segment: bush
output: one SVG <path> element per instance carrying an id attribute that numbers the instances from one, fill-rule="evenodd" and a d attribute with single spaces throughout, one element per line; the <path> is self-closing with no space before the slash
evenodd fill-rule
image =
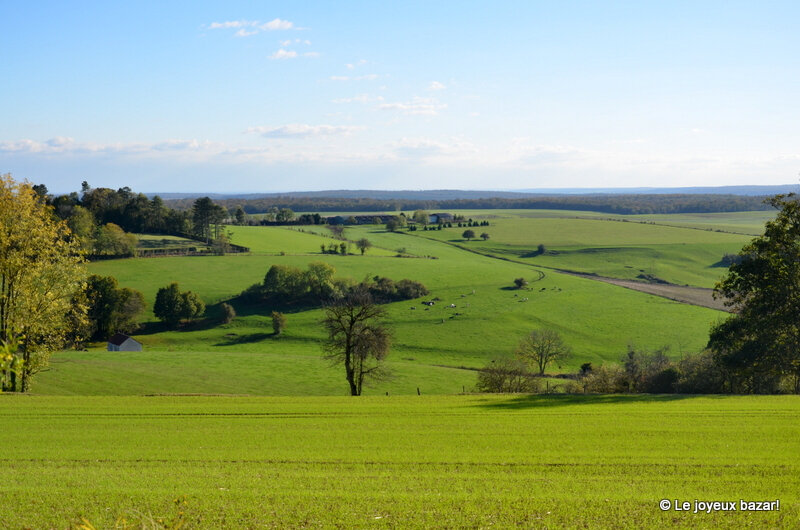
<path id="1" fill-rule="evenodd" d="M 236 315 L 235 308 L 234 310 L 233 306 L 227 303 L 222 303 L 221 306 L 223 314 L 222 321 L 225 324 L 229 324 L 235 319 Z"/>
<path id="2" fill-rule="evenodd" d="M 599 367 L 593 369 L 583 380 L 586 391 L 597 393 L 622 393 L 627 391 L 628 386 L 625 369 L 615 364 L 608 365 L 604 364 Z"/>
<path id="3" fill-rule="evenodd" d="M 528 285 L 528 281 L 524 278 L 519 277 L 521 278 L 515 278 L 513 282 L 517 289 L 521 289 L 527 286 Z"/>
<path id="4" fill-rule="evenodd" d="M 287 321 L 286 316 L 280 312 L 274 311 L 271 313 L 272 325 L 275 336 L 280 336 L 286 327 Z"/>
<path id="5" fill-rule="evenodd" d="M 515 359 L 505 358 L 492 361 L 479 371 L 476 386 L 476 391 L 488 393 L 510 393 L 539 392 L 541 388 L 541 381 L 528 371 L 524 363 Z"/>

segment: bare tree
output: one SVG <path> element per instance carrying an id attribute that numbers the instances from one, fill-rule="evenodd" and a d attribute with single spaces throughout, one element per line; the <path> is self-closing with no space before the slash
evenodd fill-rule
<path id="1" fill-rule="evenodd" d="M 544 375 L 545 370 L 548 365 L 554 362 L 566 359 L 571 353 L 571 349 L 566 345 L 558 332 L 548 329 L 538 329 L 530 332 L 520 343 L 515 351 L 517 358 L 529 365 L 538 369 L 539 375 Z"/>
<path id="2" fill-rule="evenodd" d="M 390 333 L 382 321 L 386 314 L 385 310 L 374 302 L 368 292 L 356 291 L 326 306 L 322 324 L 329 335 L 323 345 L 324 357 L 336 365 L 344 365 L 347 380 L 350 387 L 351 396 L 361 396 L 364 381 L 368 379 L 379 379 L 388 375 L 382 363 L 390 349 Z"/>

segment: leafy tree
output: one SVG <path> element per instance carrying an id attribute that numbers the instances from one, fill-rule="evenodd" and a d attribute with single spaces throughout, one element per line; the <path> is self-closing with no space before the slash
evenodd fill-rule
<path id="1" fill-rule="evenodd" d="M 273 330 L 275 336 L 280 336 L 285 329 L 287 324 L 287 320 L 285 315 L 282 312 L 272 311 L 271 316 Z"/>
<path id="2" fill-rule="evenodd" d="M 385 310 L 374 302 L 369 294 L 359 290 L 348 295 L 325 307 L 325 315 L 322 324 L 328 335 L 323 345 L 325 357 L 335 365 L 343 365 L 351 394 L 355 396 L 361 395 L 364 382 L 369 379 L 376 379 L 387 375 L 382 363 L 390 351 L 390 332 L 382 321 L 386 314 Z"/>
<path id="3" fill-rule="evenodd" d="M 310 262 L 305 273 L 305 282 L 312 295 L 322 300 L 328 298 L 333 293 L 334 289 L 333 283 L 335 272 L 335 268 L 329 264 L 322 262 Z"/>
<path id="4" fill-rule="evenodd" d="M 108 223 L 96 230 L 94 249 L 94 253 L 98 255 L 121 256 L 135 256 L 138 239 L 134 234 L 127 233 L 119 226 L 113 223 Z"/>
<path id="5" fill-rule="evenodd" d="M 794 392 L 800 393 L 800 325 L 797 320 L 800 313 L 800 202 L 795 194 L 774 196 L 766 201 L 779 211 L 775 219 L 766 223 L 765 232 L 743 247 L 739 254 L 741 258 L 738 263 L 731 263 L 727 276 L 715 286 L 715 296 L 725 298 L 725 303 L 735 311 L 728 319 L 712 327 L 709 344 L 718 361 L 733 377 L 734 391 L 757 393 L 776 391 L 777 379 L 785 375 L 794 380 Z"/>
<path id="6" fill-rule="evenodd" d="M 514 285 L 515 285 L 517 289 L 522 289 L 528 285 L 528 281 L 525 278 L 522 277 L 514 279 Z"/>
<path id="7" fill-rule="evenodd" d="M 428 224 L 430 217 L 429 211 L 424 210 L 416 210 L 413 215 L 412 219 L 417 223 L 424 226 Z"/>
<path id="8" fill-rule="evenodd" d="M 236 316 L 236 312 L 232 305 L 226 303 L 222 303 L 221 307 L 223 314 L 222 323 L 227 324 L 232 323 Z"/>
<path id="9" fill-rule="evenodd" d="M 226 212 L 224 208 L 216 204 L 208 197 L 204 197 L 196 200 L 192 207 L 192 222 L 194 234 L 204 240 L 208 245 L 211 240 L 216 238 L 220 229 L 220 225 L 226 216 Z"/>
<path id="10" fill-rule="evenodd" d="M 173 282 L 168 286 L 160 289 L 157 293 L 153 310 L 156 317 L 168 324 L 174 325 L 185 319 L 192 319 L 203 315 L 205 311 L 205 304 L 197 294 L 191 291 L 181 292 L 177 283 Z"/>
<path id="11" fill-rule="evenodd" d="M 566 359 L 570 356 L 571 352 L 570 348 L 566 345 L 558 332 L 548 329 L 538 329 L 532 331 L 520 342 L 515 351 L 517 358 L 537 370 L 539 375 L 544 375 L 545 370 L 551 363 L 560 361 Z"/>
<path id="12" fill-rule="evenodd" d="M 141 292 L 128 288 L 120 288 L 116 279 L 110 276 L 91 275 L 88 279 L 86 289 L 86 298 L 88 306 L 88 316 L 90 324 L 90 335 L 93 340 L 106 340 L 117 332 L 128 333 L 138 328 L 138 318 L 145 308 L 144 297 Z"/>
<path id="13" fill-rule="evenodd" d="M 308 290 L 307 278 L 303 272 L 298 268 L 282 265 L 272 265 L 265 276 L 264 283 L 264 291 L 267 296 L 276 296 L 288 300 L 294 300 L 304 295 Z"/>
<path id="14" fill-rule="evenodd" d="M 364 255 L 367 250 L 373 246 L 371 242 L 367 239 L 366 238 L 362 238 L 358 240 L 357 239 L 356 243 L 356 247 L 360 250 L 362 256 L 363 255 Z"/>
<path id="15" fill-rule="evenodd" d="M 235 210 L 234 217 L 237 225 L 245 225 L 247 222 L 247 215 L 242 206 L 237 206 L 237 209 Z"/>
<path id="16" fill-rule="evenodd" d="M 386 224 L 386 230 L 391 232 L 395 232 L 401 228 L 400 224 L 396 217 L 394 217 L 388 220 Z"/>
<path id="17" fill-rule="evenodd" d="M 485 241 L 489 239 L 490 239 L 490 235 L 488 233 L 484 232 L 482 233 L 481 233 L 480 237 Z"/>
<path id="18" fill-rule="evenodd" d="M 195 293 L 191 291 L 181 292 L 181 304 L 182 312 L 181 317 L 185 319 L 191 319 L 198 318 L 204 314 L 206 306 L 200 297 Z"/>
<path id="19" fill-rule="evenodd" d="M 295 213 L 291 209 L 287 208 L 280 208 L 275 216 L 276 221 L 283 223 L 289 222 L 294 219 Z"/>
<path id="20" fill-rule="evenodd" d="M 63 347 L 75 321 L 84 320 L 86 308 L 76 301 L 85 284 L 86 272 L 78 243 L 72 238 L 65 222 L 56 220 L 51 207 L 42 202 L 29 183 L 19 183 L 13 180 L 10 174 L 0 176 L 0 341 L 10 345 L 14 336 L 20 339 L 13 354 L 21 367 L 18 373 L 0 374 L 0 378 L 8 376 L 7 390 L 27 392 L 31 376 L 44 367 L 51 352 Z"/>
<path id="21" fill-rule="evenodd" d="M 176 324 L 181 320 L 183 312 L 181 295 L 178 284 L 174 282 L 167 286 L 158 290 L 153 308 L 154 315 L 165 323 L 172 325 Z"/>
<path id="22" fill-rule="evenodd" d="M 476 237 L 475 232 L 472 230 L 466 230 L 462 233 L 462 237 L 468 240 L 468 241 Z"/>
<path id="23" fill-rule="evenodd" d="M 93 216 L 91 212 L 82 206 L 77 205 L 73 207 L 70 215 L 67 219 L 67 223 L 73 236 L 80 247 L 85 252 L 91 252 L 94 245 L 94 239 L 96 228 L 96 224 Z"/>

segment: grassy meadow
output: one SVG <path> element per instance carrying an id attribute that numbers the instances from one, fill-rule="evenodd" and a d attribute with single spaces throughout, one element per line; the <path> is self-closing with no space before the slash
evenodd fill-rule
<path id="1" fill-rule="evenodd" d="M 145 352 L 134 354 L 111 354 L 100 344 L 86 352 L 65 352 L 55 355 L 50 367 L 34 380 L 34 392 L 45 394 L 136 394 L 200 392 L 281 395 L 339 395 L 347 391 L 343 376 L 321 359 L 321 309 L 286 308 L 289 327 L 280 338 L 273 337 L 269 315 L 273 307 L 245 305 L 234 298 L 252 283 L 261 282 L 272 263 L 304 267 L 311 261 L 323 261 L 335 266 L 338 275 L 358 280 L 376 275 L 422 281 L 440 301 L 429 309 L 416 300 L 386 305 L 394 337 L 389 364 L 394 376 L 366 390 L 373 394 L 455 393 L 474 386 L 475 370 L 494 358 L 510 355 L 524 333 L 540 326 L 558 330 L 573 349 L 573 357 L 553 372 L 576 370 L 582 363 L 617 362 L 629 344 L 649 350 L 667 346 L 675 357 L 704 348 L 709 327 L 725 314 L 538 267 L 533 257 L 529 264 L 502 260 L 466 251 L 446 242 L 462 230 L 451 229 L 434 232 L 390 233 L 378 226 L 349 227 L 344 233 L 351 241 L 365 236 L 375 245 L 365 256 L 320 254 L 319 245 L 332 241 L 323 227 L 307 227 L 302 231 L 279 227 L 231 227 L 233 242 L 251 247 L 248 255 L 112 260 L 92 263 L 92 273 L 115 276 L 122 285 L 141 290 L 151 308 L 157 289 L 173 281 L 200 294 L 209 306 L 206 319 L 174 331 L 166 329 L 147 313 L 144 327 L 134 336 L 145 345 Z M 711 238 L 728 238 L 731 251 L 744 236 L 630 223 L 560 219 L 546 242 L 553 246 L 558 240 L 574 244 L 595 239 L 599 245 L 647 245 L 648 238 L 669 234 L 666 244 L 679 248 L 682 235 L 693 250 L 710 245 Z M 490 240 L 463 244 L 483 252 L 481 245 L 500 245 L 503 238 L 509 238 L 508 248 L 524 245 L 537 219 L 493 219 Z M 239 316 L 231 324 L 219 325 L 219 302 L 231 300 Z M 523 276 L 531 282 L 527 291 L 513 290 L 512 279 Z M 592 223 L 596 232 L 585 233 L 574 222 Z M 411 257 L 394 257 L 401 248 Z M 522 228 L 515 236 L 514 221 Z"/>
<path id="2" fill-rule="evenodd" d="M 9 395 L 0 398 L 0 419 L 11 428 L 0 431 L 4 453 L 0 463 L 0 503 L 3 528 L 65 528 L 87 521 L 95 528 L 134 527 L 241 528 L 487 528 L 658 528 L 796 528 L 800 523 L 800 421 L 800 402 L 793 396 L 705 397 L 677 396 L 378 396 L 361 398 L 167 397 L 56 397 Z M 661 499 L 679 500 L 780 501 L 780 511 L 697 513 L 660 510 Z"/>

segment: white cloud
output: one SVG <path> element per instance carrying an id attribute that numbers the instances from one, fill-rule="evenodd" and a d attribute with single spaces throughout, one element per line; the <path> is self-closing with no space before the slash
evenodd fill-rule
<path id="1" fill-rule="evenodd" d="M 267 31 L 276 30 L 288 30 L 293 28 L 295 26 L 291 21 L 283 20 L 276 18 L 270 21 L 259 26 L 261 30 L 269 30 Z"/>
<path id="2" fill-rule="evenodd" d="M 451 158 L 456 157 L 463 159 L 470 159 L 478 150 L 474 144 L 459 137 L 451 138 L 444 141 L 435 140 L 423 137 L 413 138 L 405 137 L 393 143 L 389 144 L 389 147 L 398 158 L 411 159 Z"/>
<path id="3" fill-rule="evenodd" d="M 350 98 L 340 98 L 332 100 L 333 103 L 341 104 L 346 103 L 360 103 L 364 104 L 378 101 L 382 101 L 385 99 L 381 96 L 371 96 L 367 94 L 360 94 Z"/>
<path id="4" fill-rule="evenodd" d="M 277 127 L 265 127 L 261 126 L 248 128 L 245 133 L 256 133 L 266 138 L 300 138 L 348 135 L 364 128 L 357 126 L 310 125 L 306 124 L 289 124 Z"/>
<path id="5" fill-rule="evenodd" d="M 443 90 L 447 87 L 445 85 L 437 81 L 432 81 L 429 86 L 429 89 L 432 90 L 438 91 L 439 90 Z"/>
<path id="6" fill-rule="evenodd" d="M 349 80 L 358 81 L 365 80 L 372 81 L 378 79 L 380 76 L 377 74 L 366 74 L 368 75 L 356 76 L 330 76 L 329 80 L 336 81 L 351 81 Z"/>
<path id="7" fill-rule="evenodd" d="M 293 40 L 289 39 L 287 40 L 279 41 L 280 46 L 285 48 L 291 45 L 292 41 Z"/>
<path id="8" fill-rule="evenodd" d="M 345 65 L 347 69 L 352 70 L 356 67 L 352 64 L 349 63 Z"/>
<path id="9" fill-rule="evenodd" d="M 237 28 L 252 27 L 257 25 L 259 23 L 256 21 L 252 21 L 243 20 L 239 21 L 228 21 L 220 23 L 218 22 L 214 22 L 209 25 L 209 29 L 220 29 Z"/>
<path id="10" fill-rule="evenodd" d="M 297 57 L 297 51 L 288 50 L 288 51 L 282 48 L 272 54 L 269 58 L 275 60 L 289 59 Z"/>
<path id="11" fill-rule="evenodd" d="M 292 22 L 276 18 L 268 22 L 263 23 L 256 20 L 245 20 L 218 22 L 210 23 L 208 29 L 240 29 L 234 35 L 238 37 L 244 37 L 257 34 L 262 31 L 269 31 L 297 29 Z M 252 28 L 250 31 L 244 28 Z"/>
<path id="12" fill-rule="evenodd" d="M 439 111 L 447 108 L 447 105 L 440 102 L 434 98 L 427 98 L 415 97 L 409 102 L 382 103 L 378 108 L 384 110 L 397 110 L 409 115 L 437 115 Z"/>

